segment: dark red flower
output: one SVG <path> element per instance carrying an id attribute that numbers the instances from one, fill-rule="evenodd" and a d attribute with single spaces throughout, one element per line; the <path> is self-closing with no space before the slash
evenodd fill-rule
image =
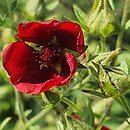
<path id="1" fill-rule="evenodd" d="M 108 127 L 104 126 L 102 126 L 101 130 L 110 130 Z"/>
<path id="2" fill-rule="evenodd" d="M 68 83 L 74 74 L 76 70 L 77 65 L 77 61 L 74 55 L 69 53 L 65 51 L 66 48 L 70 50 L 75 51 L 81 54 L 84 52 L 84 41 L 82 31 L 79 25 L 75 23 L 69 22 L 61 22 L 54 20 L 50 22 L 27 22 L 19 24 L 18 29 L 18 33 L 17 35 L 20 40 L 17 41 L 8 45 L 4 50 L 2 55 L 3 65 L 7 72 L 10 77 L 10 79 L 13 84 L 18 90 L 19 91 L 30 94 L 37 94 L 45 91 L 55 86 L 60 86 Z"/>
<path id="3" fill-rule="evenodd" d="M 78 121 L 81 121 L 80 117 L 76 114 L 74 114 L 73 113 L 72 118 Z"/>
<path id="4" fill-rule="evenodd" d="M 107 127 L 103 125 L 101 128 L 101 130 L 112 130 Z M 95 124 L 95 128 L 99 127 L 97 126 L 99 125 Z"/>

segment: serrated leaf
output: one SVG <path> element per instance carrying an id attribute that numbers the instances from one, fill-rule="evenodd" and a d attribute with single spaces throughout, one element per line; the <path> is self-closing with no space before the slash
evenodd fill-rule
<path id="1" fill-rule="evenodd" d="M 118 68 L 114 67 L 110 67 L 110 66 L 103 65 L 103 67 L 107 72 L 111 72 L 121 75 L 126 75 L 126 73 L 122 70 Z"/>
<path id="2" fill-rule="evenodd" d="M 130 29 L 130 20 L 128 20 L 125 25 L 125 26 L 126 31 L 129 27 Z"/>
<path id="3" fill-rule="evenodd" d="M 120 52 L 120 49 L 116 49 L 116 50 L 109 52 L 111 54 L 106 55 L 105 59 L 102 61 L 102 65 L 103 64 L 111 66 L 114 66 L 117 58 Z"/>

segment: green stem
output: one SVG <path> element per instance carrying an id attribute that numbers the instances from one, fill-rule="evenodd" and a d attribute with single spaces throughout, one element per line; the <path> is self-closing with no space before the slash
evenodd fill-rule
<path id="1" fill-rule="evenodd" d="M 128 116 L 129 118 L 130 116 L 130 108 L 127 103 L 124 97 L 125 96 L 120 95 L 118 98 L 121 104 L 124 109 L 124 110 Z"/>
<path id="2" fill-rule="evenodd" d="M 44 109 L 35 116 L 28 121 L 25 125 L 25 129 L 30 127 L 32 125 L 37 122 L 45 116 L 45 115 L 55 106 L 52 105 L 48 106 L 48 107 Z"/>
<path id="3" fill-rule="evenodd" d="M 16 108 L 18 111 L 17 110 L 19 118 L 23 123 L 24 125 L 27 121 L 27 120 L 24 114 L 24 110 L 22 101 L 21 97 L 21 93 L 16 90 L 15 89 L 16 102 Z"/>
<path id="4" fill-rule="evenodd" d="M 127 22 L 128 14 L 129 8 L 130 0 L 126 0 L 125 2 L 123 14 L 121 24 L 121 29 L 122 29 L 118 36 L 116 44 L 116 48 L 121 48 L 122 38 L 123 38 L 123 34 L 126 22 Z"/>
<path id="5" fill-rule="evenodd" d="M 105 51 L 105 46 L 106 38 L 102 37 L 100 37 L 100 46 L 101 50 L 100 48 L 101 52 L 103 52 Z"/>
<path id="6" fill-rule="evenodd" d="M 50 103 L 46 96 L 44 92 L 41 93 L 42 99 L 46 104 L 50 104 Z"/>
<path id="7" fill-rule="evenodd" d="M 76 112 L 79 112 L 79 110 L 75 104 L 66 98 L 64 97 L 62 97 L 61 101 L 62 101 L 67 104 L 67 105 L 72 107 Z"/>

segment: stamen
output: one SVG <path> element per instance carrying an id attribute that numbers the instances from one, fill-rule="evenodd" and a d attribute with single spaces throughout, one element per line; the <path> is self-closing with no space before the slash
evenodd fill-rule
<path id="1" fill-rule="evenodd" d="M 53 39 L 51 41 L 44 45 L 40 46 L 39 45 L 39 50 L 34 53 L 38 54 L 34 57 L 36 57 L 36 62 L 37 60 L 40 65 L 40 69 L 47 68 L 50 66 L 55 66 L 59 60 L 60 56 L 61 55 L 63 50 L 58 43 L 57 39 L 55 38 L 57 37 L 53 37 Z M 55 68 L 59 71 L 57 72 L 60 72 L 60 68 L 58 67 Z"/>

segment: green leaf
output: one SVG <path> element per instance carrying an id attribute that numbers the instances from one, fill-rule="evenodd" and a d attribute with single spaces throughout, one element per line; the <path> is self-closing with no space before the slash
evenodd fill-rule
<path id="1" fill-rule="evenodd" d="M 79 24 L 88 34 L 89 30 L 85 23 L 82 23 L 74 20 L 65 16 L 66 19 L 72 22 L 74 22 L 78 24 Z"/>
<path id="2" fill-rule="evenodd" d="M 76 5 L 73 6 L 73 7 L 76 17 L 77 18 L 79 22 L 78 22 L 84 30 L 88 33 L 89 33 L 89 30 L 86 24 L 87 20 L 87 17 L 85 13 Z"/>
<path id="3" fill-rule="evenodd" d="M 101 63 L 106 65 L 113 66 L 114 66 L 117 58 L 120 52 L 120 49 L 116 49 L 116 50 L 109 52 L 108 56 L 107 54 L 105 58 Z"/>
<path id="4" fill-rule="evenodd" d="M 125 25 L 125 26 L 126 31 L 129 27 L 130 29 L 130 20 L 128 20 Z"/>
<path id="5" fill-rule="evenodd" d="M 80 23 L 86 23 L 87 19 L 87 17 L 85 13 L 76 5 L 74 5 L 73 8 L 76 16 Z"/>
<path id="6" fill-rule="evenodd" d="M 11 5 L 10 9 L 11 7 L 11 10 L 16 10 L 14 9 L 18 6 L 17 5 L 18 0 L 12 0 L 11 3 L 10 7 Z"/>
<path id="7" fill-rule="evenodd" d="M 0 14 L 0 22 L 4 22 L 6 18 L 6 15 Z"/>
<path id="8" fill-rule="evenodd" d="M 106 93 L 107 94 L 111 96 L 118 96 L 120 94 L 114 86 L 111 86 L 113 85 L 109 82 L 102 82 L 103 86 L 102 84 L 103 89 Z"/>
<path id="9" fill-rule="evenodd" d="M 113 10 L 115 10 L 114 0 L 113 2 L 113 0 L 109 0 L 110 5 Z"/>
<path id="10" fill-rule="evenodd" d="M 57 1 L 52 1 L 49 3 L 48 4 L 46 7 L 48 11 L 49 9 L 49 11 L 52 10 L 57 7 L 57 6 L 59 2 L 60 1 L 55 0 Z"/>
<path id="11" fill-rule="evenodd" d="M 82 92 L 94 95 L 100 97 L 102 97 L 103 99 L 104 95 L 103 94 L 97 91 L 91 89 L 87 89 L 85 90 L 81 90 Z"/>
<path id="12" fill-rule="evenodd" d="M 103 65 L 103 69 L 104 68 L 106 72 L 111 72 L 121 75 L 127 75 L 124 71 L 120 69 L 115 67 L 111 67 L 109 66 Z"/>
<path id="13" fill-rule="evenodd" d="M 76 111 L 76 113 L 80 111 L 76 105 L 70 100 L 64 97 L 62 97 L 62 101 L 67 104 L 70 108 L 72 108 L 75 113 Z"/>
<path id="14" fill-rule="evenodd" d="M 2 123 L 0 125 L 0 130 L 2 130 L 11 119 L 11 117 L 7 117 L 6 120 L 5 118 L 3 122 L 2 120 Z"/>
<path id="15" fill-rule="evenodd" d="M 89 102 L 86 110 L 86 114 L 87 124 L 93 128 L 94 126 L 94 114 L 92 110 L 90 102 Z"/>
<path id="16" fill-rule="evenodd" d="M 127 74 L 128 74 L 128 66 L 126 62 L 124 61 L 126 60 L 122 60 L 119 68 Z"/>
<path id="17" fill-rule="evenodd" d="M 94 0 L 93 7 L 92 6 L 93 11 L 96 10 L 96 9 L 98 5 L 100 0 Z"/>

